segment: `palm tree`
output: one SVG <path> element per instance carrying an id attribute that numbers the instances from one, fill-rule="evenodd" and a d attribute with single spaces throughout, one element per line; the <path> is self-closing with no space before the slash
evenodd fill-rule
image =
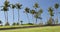
<path id="1" fill-rule="evenodd" d="M 35 3 L 33 7 L 37 10 L 38 7 L 39 9 L 39 7 L 38 3 Z"/>
<path id="2" fill-rule="evenodd" d="M 29 24 L 30 22 L 28 14 L 30 11 L 31 10 L 27 7 L 26 6 L 25 11 L 27 16 L 28 22 Z"/>
<path id="3" fill-rule="evenodd" d="M 15 5 L 12 4 L 11 9 L 12 7 L 13 13 L 13 24 L 14 22 L 14 11 Z"/>
<path id="4" fill-rule="evenodd" d="M 37 11 L 34 16 L 36 18 L 36 22 L 34 23 L 38 24 L 37 23 L 38 16 L 39 18 Z"/>
<path id="5" fill-rule="evenodd" d="M 8 14 L 7 10 L 8 12 L 8 7 L 4 6 L 2 10 L 4 11 L 5 18 L 6 24 L 8 21 Z"/>
<path id="6" fill-rule="evenodd" d="M 4 6 L 9 7 L 10 7 L 10 5 L 8 0 L 7 0 L 4 2 Z"/>
<path id="7" fill-rule="evenodd" d="M 36 11 L 32 9 L 30 12 L 32 15 L 32 19 L 34 24 L 34 22 L 33 17 L 36 12 L 34 12 Z"/>
<path id="8" fill-rule="evenodd" d="M 54 7 L 55 7 L 56 11 L 56 13 L 57 19 L 56 17 L 57 21 L 58 23 L 58 17 L 57 13 L 58 15 L 57 9 L 59 8 L 59 4 L 57 2 Z M 57 22 L 56 24 L 58 24 Z"/>
<path id="9" fill-rule="evenodd" d="M 7 21 L 6 23 L 8 23 L 8 13 L 9 2 L 6 0 L 4 3 L 3 9 L 2 9 L 4 12 L 5 17 L 5 21 Z M 6 16 L 6 14 L 7 14 L 7 15 Z"/>
<path id="10" fill-rule="evenodd" d="M 7 20 L 6 25 L 9 25 L 8 20 L 8 8 L 10 5 L 9 6 L 9 1 L 7 0 L 4 2 L 4 7 L 3 8 L 5 16 L 6 22 Z M 6 14 L 5 15 L 5 13 L 6 13 Z"/>
<path id="11" fill-rule="evenodd" d="M 20 19 L 20 13 L 19 15 L 20 11 L 19 12 L 20 8 L 21 10 L 22 4 L 16 3 L 16 7 L 18 10 L 18 24 Z"/>
<path id="12" fill-rule="evenodd" d="M 50 20 L 52 21 L 52 16 L 54 16 L 52 7 L 50 7 L 49 6 L 48 11 L 50 15 Z M 52 23 L 52 24 L 53 24 L 54 23 Z"/>
<path id="13" fill-rule="evenodd" d="M 38 12 L 38 15 L 41 17 L 37 17 L 41 20 L 42 20 L 41 15 L 43 12 L 43 10 L 41 8 Z M 42 21 L 41 24 L 43 23 Z"/>
<path id="14" fill-rule="evenodd" d="M 35 11 L 37 12 L 37 8 L 39 8 L 39 6 L 37 2 L 36 2 L 33 7 L 35 8 Z M 35 17 L 36 19 L 36 23 L 37 21 L 38 15 L 37 14 L 37 13 L 36 13 Z"/>

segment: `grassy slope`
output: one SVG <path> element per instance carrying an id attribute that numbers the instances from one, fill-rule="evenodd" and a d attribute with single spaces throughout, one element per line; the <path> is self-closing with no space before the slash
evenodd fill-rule
<path id="1" fill-rule="evenodd" d="M 3 30 L 5 31 L 1 30 L 0 32 L 60 32 L 60 26 L 52 26 L 54 27 L 49 26 L 47 27 L 43 27 L 31 28 L 21 29 L 9 30 Z"/>

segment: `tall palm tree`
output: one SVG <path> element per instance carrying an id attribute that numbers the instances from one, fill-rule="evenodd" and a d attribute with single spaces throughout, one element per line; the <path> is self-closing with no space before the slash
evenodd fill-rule
<path id="1" fill-rule="evenodd" d="M 57 18 L 56 18 L 58 22 L 58 17 L 57 13 L 58 15 L 57 9 L 59 8 L 59 4 L 57 2 L 54 6 L 56 10 L 56 14 Z M 56 24 L 58 24 L 57 22 Z"/>
<path id="2" fill-rule="evenodd" d="M 22 4 L 16 3 L 16 7 L 18 10 L 18 23 L 20 19 L 20 13 L 19 15 L 20 11 L 19 12 L 20 8 L 21 10 Z"/>
<path id="3" fill-rule="evenodd" d="M 6 19 L 7 21 L 5 25 L 9 25 L 8 20 L 8 7 L 10 7 L 9 2 L 10 1 L 6 0 L 4 3 L 5 8 L 4 11 L 5 11 L 7 15 L 6 16 L 7 18 Z"/>
<path id="4" fill-rule="evenodd" d="M 5 19 L 6 23 L 8 23 L 8 13 L 9 1 L 6 0 L 4 3 L 4 5 L 2 9 L 4 11 Z"/>
<path id="5" fill-rule="evenodd" d="M 6 23 L 8 23 L 8 9 L 5 5 L 2 10 L 4 11 L 5 19 Z"/>
<path id="6" fill-rule="evenodd" d="M 13 11 L 13 24 L 14 22 L 14 8 L 16 7 L 13 3 L 11 7 Z"/>
<path id="7" fill-rule="evenodd" d="M 33 17 L 36 12 L 34 12 L 36 11 L 32 9 L 30 12 L 32 15 L 33 25 L 34 23 Z"/>
<path id="8" fill-rule="evenodd" d="M 29 24 L 30 22 L 28 14 L 30 11 L 31 10 L 27 7 L 26 6 L 25 11 L 27 16 L 28 22 Z"/>
<path id="9" fill-rule="evenodd" d="M 52 21 L 52 16 L 54 16 L 53 9 L 54 8 L 50 7 L 49 6 L 48 11 L 50 15 L 51 23 Z M 53 24 L 53 23 L 52 22 L 52 24 Z"/>

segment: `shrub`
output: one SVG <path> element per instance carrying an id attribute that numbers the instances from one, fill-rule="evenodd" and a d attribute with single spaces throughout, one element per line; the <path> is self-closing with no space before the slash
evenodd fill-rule
<path id="1" fill-rule="evenodd" d="M 5 26 L 9 26 L 10 25 L 7 21 L 5 25 Z"/>

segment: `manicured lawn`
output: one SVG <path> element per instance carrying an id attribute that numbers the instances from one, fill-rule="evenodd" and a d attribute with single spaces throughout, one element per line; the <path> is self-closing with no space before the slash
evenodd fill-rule
<path id="1" fill-rule="evenodd" d="M 60 26 L 49 26 L 47 27 L 43 27 L 31 28 L 20 29 L 8 30 L 3 30 L 5 31 L 1 30 L 0 32 L 60 32 Z"/>

